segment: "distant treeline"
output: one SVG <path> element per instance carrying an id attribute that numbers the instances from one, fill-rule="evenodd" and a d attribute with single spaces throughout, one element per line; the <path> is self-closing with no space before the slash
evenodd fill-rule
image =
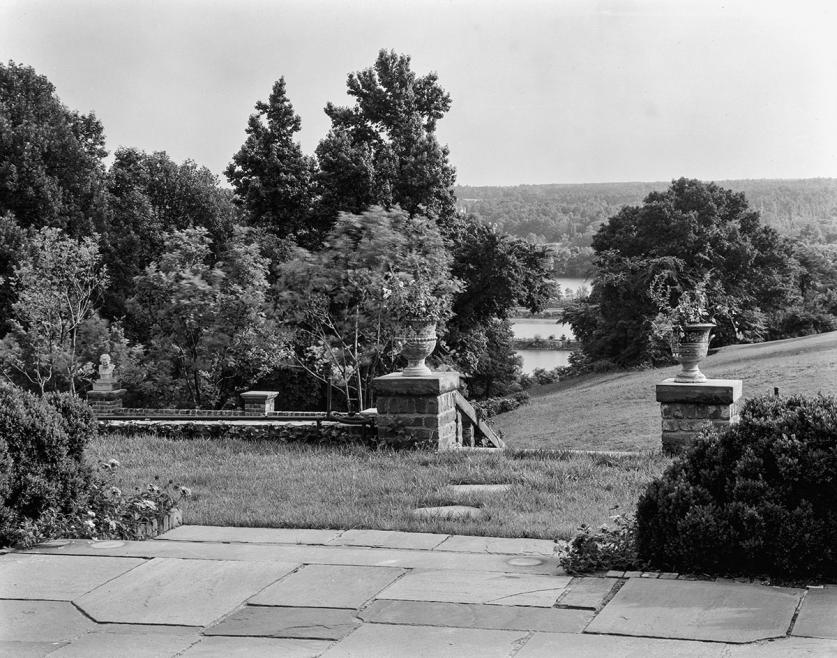
<path id="1" fill-rule="evenodd" d="M 589 273 L 592 237 L 602 223 L 615 214 L 625 205 L 639 205 L 649 192 L 667 189 L 669 182 L 617 183 L 526 185 L 507 187 L 486 186 L 482 187 L 459 186 L 455 189 L 458 205 L 481 218 L 484 222 L 496 224 L 507 232 L 535 243 L 560 243 L 555 264 L 556 272 L 571 276 L 583 276 Z M 819 178 L 795 180 L 744 180 L 716 181 L 721 187 L 745 193 L 750 208 L 759 211 L 763 223 L 776 229 L 782 234 L 800 238 L 809 243 L 837 244 L 837 179 Z"/>

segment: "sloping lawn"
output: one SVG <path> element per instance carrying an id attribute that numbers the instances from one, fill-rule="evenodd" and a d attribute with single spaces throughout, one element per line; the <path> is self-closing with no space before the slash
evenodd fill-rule
<path id="1" fill-rule="evenodd" d="M 507 445 L 512 448 L 617 450 L 659 450 L 661 425 L 659 404 L 655 400 L 655 385 L 664 379 L 675 376 L 680 367 L 675 367 L 587 376 L 533 389 L 531 403 L 493 419 L 496 427 L 502 431 Z M 837 331 L 826 334 L 759 344 L 725 347 L 701 363 L 701 370 L 712 379 L 743 379 L 744 398 L 762 394 L 772 394 L 774 387 L 778 387 L 782 396 L 796 393 L 837 395 Z"/>
<path id="2" fill-rule="evenodd" d="M 262 441 L 222 440 L 171 440 L 149 435 L 129 437 L 112 435 L 103 436 L 87 448 L 92 461 L 114 458 L 120 462 L 117 485 L 124 489 L 151 482 L 155 476 L 192 488 L 193 498 L 185 504 L 184 523 L 195 524 L 274 527 L 359 528 L 551 539 L 570 539 L 580 524 L 598 525 L 610 522 L 611 515 L 632 511 L 643 486 L 670 462 L 659 454 L 619 456 L 498 452 L 447 453 L 374 451 L 358 447 L 313 447 Z M 409 512 L 416 507 L 452 504 L 475 505 L 485 512 L 480 520 L 414 519 Z M 462 483 L 510 483 L 513 487 L 504 494 L 455 495 L 445 490 L 447 485 Z"/>

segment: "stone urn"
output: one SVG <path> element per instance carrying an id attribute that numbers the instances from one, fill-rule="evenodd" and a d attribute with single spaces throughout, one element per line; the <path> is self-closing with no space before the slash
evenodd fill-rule
<path id="1" fill-rule="evenodd" d="M 681 370 L 676 376 L 674 381 L 680 383 L 692 383 L 706 381 L 706 376 L 699 370 L 699 363 L 707 357 L 710 338 L 710 332 L 716 325 L 712 323 L 681 324 L 680 337 L 674 336 L 672 343 L 672 353 L 681 366 Z"/>
<path id="2" fill-rule="evenodd" d="M 405 322 L 402 335 L 396 338 L 401 345 L 401 355 L 407 360 L 408 364 L 402 371 L 403 376 L 421 376 L 430 375 L 431 371 L 425 363 L 425 359 L 431 355 L 437 344 L 436 323 L 431 321 L 423 320 Z"/>

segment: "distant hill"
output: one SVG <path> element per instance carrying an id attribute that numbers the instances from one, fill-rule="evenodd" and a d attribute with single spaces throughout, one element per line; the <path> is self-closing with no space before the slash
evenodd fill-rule
<path id="1" fill-rule="evenodd" d="M 526 185 L 508 187 L 486 186 L 482 187 L 458 186 L 455 190 L 459 206 L 476 215 L 486 222 L 495 223 L 511 234 L 539 243 L 560 243 L 567 248 L 586 249 L 599 226 L 623 206 L 639 204 L 650 191 L 667 189 L 669 182 Z M 759 211 L 763 222 L 784 234 L 819 243 L 837 243 L 837 179 L 819 178 L 794 180 L 731 180 L 715 182 L 724 187 L 745 193 L 751 208 Z"/>

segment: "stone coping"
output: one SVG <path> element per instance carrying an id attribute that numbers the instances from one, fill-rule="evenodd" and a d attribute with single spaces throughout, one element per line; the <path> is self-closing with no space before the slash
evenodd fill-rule
<path id="1" fill-rule="evenodd" d="M 670 378 L 656 384 L 656 402 L 678 402 L 708 404 L 731 404 L 735 402 L 742 396 L 743 388 L 743 380 L 709 379 L 703 382 L 696 382 L 684 383 L 676 382 L 674 378 Z"/>
<path id="2" fill-rule="evenodd" d="M 375 378 L 373 384 L 376 391 L 381 395 L 417 395 L 421 396 L 438 395 L 460 389 L 460 373 L 449 371 L 447 372 L 438 372 L 423 376 L 405 376 L 400 373 L 394 373 Z"/>

